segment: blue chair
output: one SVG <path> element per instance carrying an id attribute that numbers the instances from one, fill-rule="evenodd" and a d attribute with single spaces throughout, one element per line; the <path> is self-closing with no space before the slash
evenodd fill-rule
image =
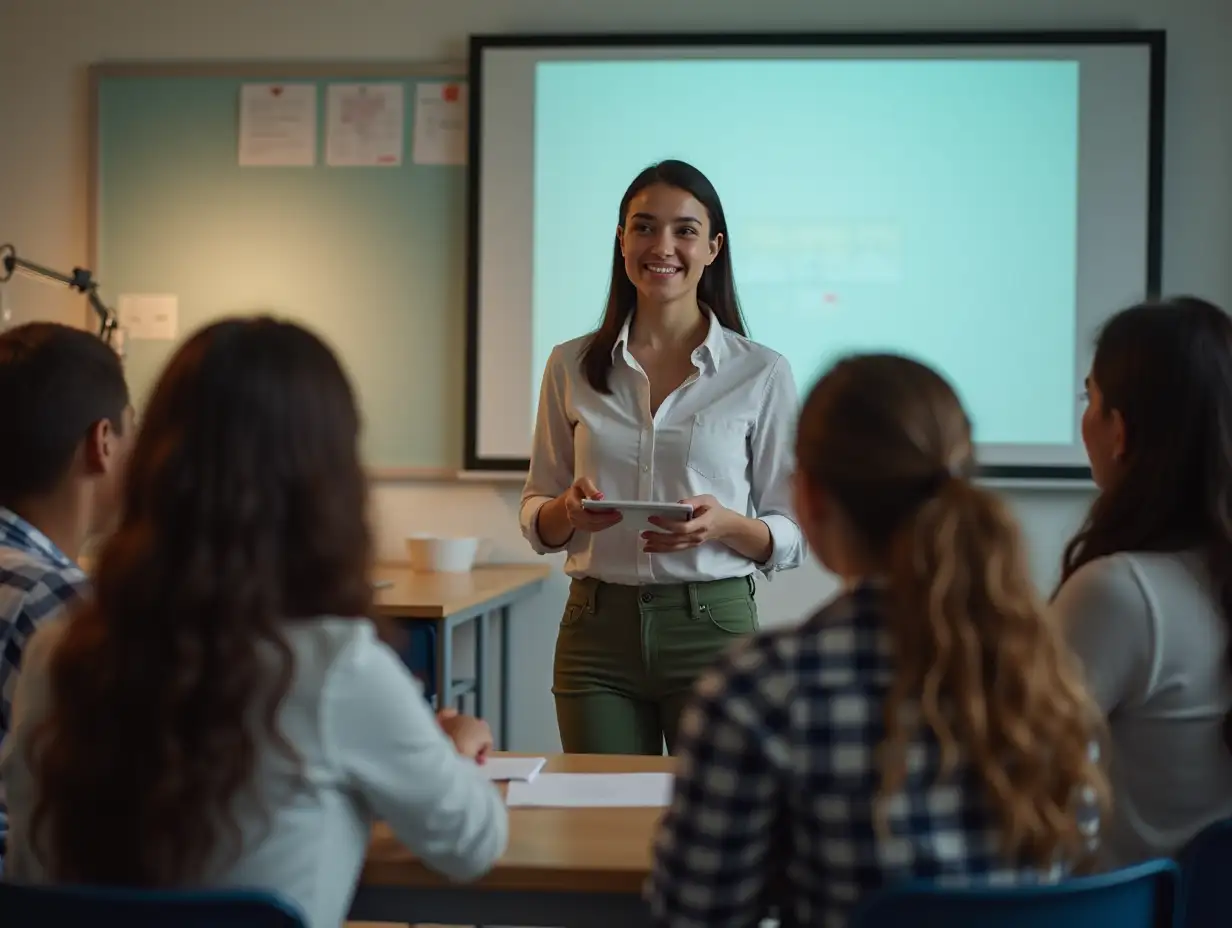
<path id="1" fill-rule="evenodd" d="M 1154 860 L 1117 871 L 1067 880 L 1058 884 L 1032 886 L 949 888 L 915 881 L 888 888 L 864 901 L 853 913 L 849 928 L 1105 928 L 1172 928 L 1178 923 L 1180 869 L 1171 860 Z"/>
<path id="2" fill-rule="evenodd" d="M 8 928 L 97 928 L 101 925 L 114 925 L 120 928 L 304 928 L 304 919 L 295 908 L 272 894 L 255 891 L 157 891 L 102 887 L 44 887 L 0 882 L 0 924 Z"/>
<path id="3" fill-rule="evenodd" d="M 1232 870 L 1232 818 L 1212 823 L 1190 840 L 1178 856 L 1182 874 L 1182 922 L 1185 928 L 1225 928 L 1232 920 L 1232 888 L 1227 881 Z"/>

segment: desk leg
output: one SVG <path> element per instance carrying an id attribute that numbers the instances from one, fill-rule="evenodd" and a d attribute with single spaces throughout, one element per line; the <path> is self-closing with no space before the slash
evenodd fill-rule
<path id="1" fill-rule="evenodd" d="M 480 719 L 486 718 L 487 661 L 489 650 L 489 613 L 484 613 L 476 618 L 475 639 L 474 670 L 475 677 L 474 686 L 475 714 Z"/>
<path id="2" fill-rule="evenodd" d="M 505 605 L 498 612 L 500 643 L 500 680 L 499 745 L 502 750 L 509 750 L 509 725 L 511 677 L 510 670 L 511 659 L 510 632 L 510 618 L 511 606 Z"/>
<path id="3" fill-rule="evenodd" d="M 451 708 L 453 700 L 453 680 L 452 676 L 453 656 L 453 626 L 448 619 L 436 622 L 436 676 L 437 680 L 436 711 L 439 712 L 446 708 Z"/>

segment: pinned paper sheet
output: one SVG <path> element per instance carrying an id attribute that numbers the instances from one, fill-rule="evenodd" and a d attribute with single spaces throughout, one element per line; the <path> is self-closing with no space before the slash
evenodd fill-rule
<path id="1" fill-rule="evenodd" d="M 463 165 L 467 159 L 467 85 L 463 83 L 432 83 L 418 83 L 416 90 L 414 122 L 413 159 L 416 164 L 445 165 Z"/>
<path id="2" fill-rule="evenodd" d="M 395 82 L 372 84 L 331 84 L 327 91 L 326 160 L 329 166 L 400 166 L 403 161 L 405 110 L 403 84 Z"/>
<path id="3" fill-rule="evenodd" d="M 491 781 L 514 781 L 531 782 L 536 778 L 546 762 L 546 758 L 542 757 L 525 758 L 521 757 L 488 757 L 480 770 Z"/>
<path id="4" fill-rule="evenodd" d="M 121 295 L 118 302 L 118 322 L 128 338 L 135 340 L 175 340 L 178 329 L 178 301 L 176 295 L 160 294 Z"/>
<path id="5" fill-rule="evenodd" d="M 652 808 L 668 806 L 674 778 L 667 773 L 588 774 L 541 774 L 530 783 L 512 782 L 508 787 L 507 806 L 560 807 L 589 807 Z"/>
<path id="6" fill-rule="evenodd" d="M 317 132 L 317 91 L 315 83 L 294 83 L 290 84 L 245 84 L 241 89 L 238 163 L 243 166 L 311 166 L 315 164 Z"/>

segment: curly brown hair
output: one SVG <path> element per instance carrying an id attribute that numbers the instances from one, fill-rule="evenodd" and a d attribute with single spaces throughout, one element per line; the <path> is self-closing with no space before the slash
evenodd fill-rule
<path id="1" fill-rule="evenodd" d="M 94 597 L 76 612 L 50 662 L 50 716 L 35 730 L 32 763 L 39 797 L 32 817 L 33 844 L 48 873 L 57 881 L 154 887 L 189 883 L 200 878 L 211 861 L 242 850 L 232 803 L 254 777 L 262 732 L 294 761 L 294 751 L 278 733 L 276 718 L 294 676 L 293 655 L 284 633 L 286 623 L 324 615 L 363 616 L 371 609 L 370 540 L 365 518 L 366 482 L 356 447 L 360 423 L 351 387 L 336 357 L 320 339 L 299 326 L 266 318 L 226 320 L 199 331 L 178 351 L 157 383 L 130 459 L 120 527 L 99 554 Z"/>
<path id="2" fill-rule="evenodd" d="M 936 736 L 946 774 L 968 763 L 982 782 L 1003 831 L 1006 860 L 1048 866 L 1061 859 L 1079 865 L 1089 860 L 1089 840 L 1076 813 L 1080 796 L 1095 796 L 1097 806 L 1106 806 L 1109 788 L 1092 750 L 1102 733 L 1101 720 L 1054 618 L 1037 595 L 1029 574 L 1019 526 L 1003 502 L 971 481 L 974 467 L 971 425 L 956 395 L 942 376 L 916 361 L 893 355 L 864 355 L 840 361 L 814 388 L 802 409 L 797 438 L 798 467 L 806 485 L 828 494 L 850 523 L 867 557 L 888 578 L 887 621 L 895 652 L 895 672 L 885 711 L 886 738 L 880 747 L 881 783 L 878 808 L 906 782 L 910 719 L 916 718 Z"/>

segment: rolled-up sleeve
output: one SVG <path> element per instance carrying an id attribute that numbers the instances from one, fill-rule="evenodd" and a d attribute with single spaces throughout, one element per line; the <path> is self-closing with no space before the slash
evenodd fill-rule
<path id="1" fill-rule="evenodd" d="M 775 572 L 799 567 L 805 556 L 803 537 L 793 511 L 792 476 L 794 469 L 794 439 L 798 410 L 798 396 L 789 361 L 779 356 L 768 379 L 751 440 L 751 477 L 753 514 L 768 526 L 772 540 L 772 552 L 768 561 L 758 567 L 771 580 Z"/>
<path id="2" fill-rule="evenodd" d="M 523 489 L 519 519 L 523 535 L 537 553 L 546 554 L 561 550 L 568 544 L 553 548 L 545 544 L 539 534 L 537 524 L 539 509 L 565 491 L 574 481 L 574 426 L 567 411 L 567 371 L 559 346 L 551 354 L 545 368 L 541 386 L 528 475 Z"/>
<path id="3" fill-rule="evenodd" d="M 461 756 L 439 725 L 409 671 L 369 628 L 338 660 L 324 684 L 322 730 L 327 749 L 339 769 L 344 771 L 349 789 L 362 798 L 374 815 L 389 825 L 396 837 L 430 868 L 457 882 L 474 880 L 488 871 L 505 851 L 508 839 L 508 814 L 502 796 L 473 762 Z"/>

